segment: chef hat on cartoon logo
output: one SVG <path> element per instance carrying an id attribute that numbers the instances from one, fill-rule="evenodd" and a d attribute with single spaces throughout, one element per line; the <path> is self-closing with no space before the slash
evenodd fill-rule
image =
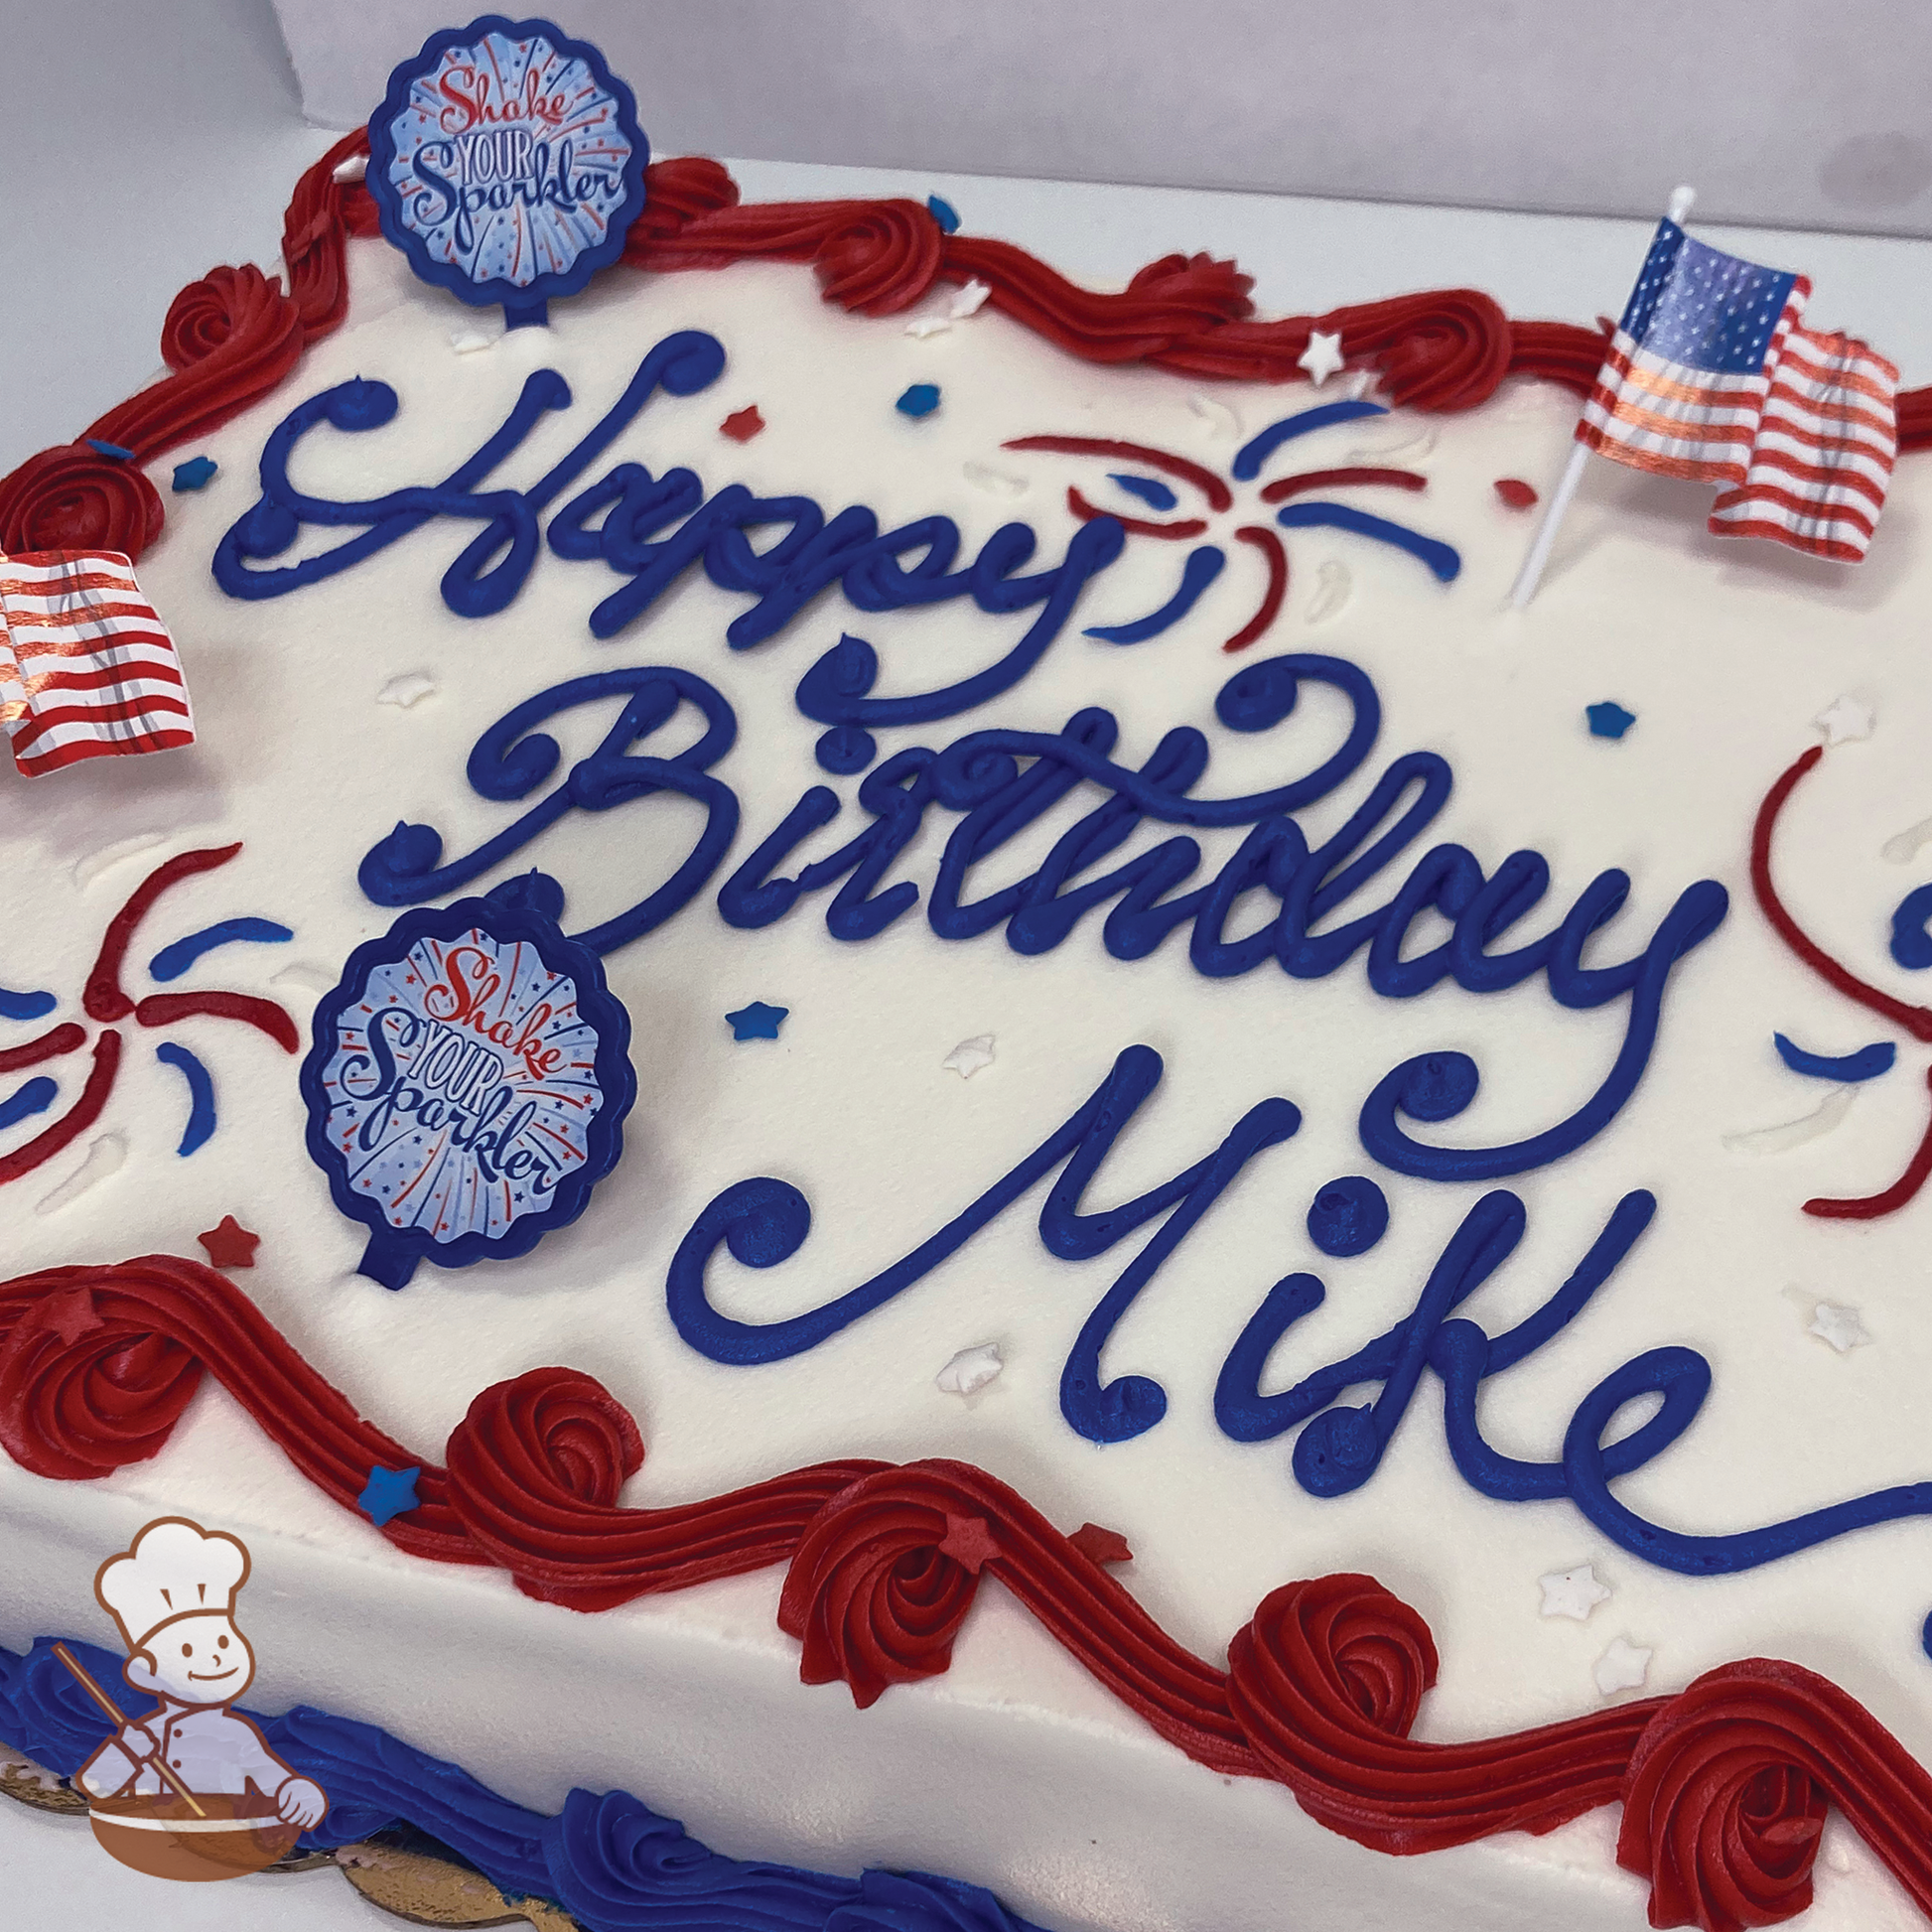
<path id="1" fill-rule="evenodd" d="M 185 1616 L 211 1613 L 231 1616 L 234 1594 L 248 1575 L 249 1557 L 241 1542 L 223 1533 L 208 1533 L 183 1518 L 164 1518 L 145 1527 L 128 1552 L 103 1565 L 96 1578 L 96 1595 L 119 1626 L 131 1653 L 146 1649 L 150 1638 L 165 1624 Z"/>

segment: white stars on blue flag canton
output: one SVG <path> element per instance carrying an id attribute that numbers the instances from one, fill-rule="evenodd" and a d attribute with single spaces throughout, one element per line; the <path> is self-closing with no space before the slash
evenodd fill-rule
<path id="1" fill-rule="evenodd" d="M 1690 238 L 1678 224 L 1665 220 L 1660 225 L 1620 325 L 1639 345 L 1662 357 L 1708 372 L 1752 375 L 1761 371 L 1776 327 L 1797 277 L 1733 257 Z"/>

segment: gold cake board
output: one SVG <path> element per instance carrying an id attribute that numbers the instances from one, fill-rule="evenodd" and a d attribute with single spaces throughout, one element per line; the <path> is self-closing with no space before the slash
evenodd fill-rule
<path id="1" fill-rule="evenodd" d="M 437 1927 L 486 1927 L 527 1923 L 541 1932 L 580 1932 L 577 1921 L 559 1907 L 537 1899 L 510 1900 L 482 1873 L 456 1860 L 453 1854 L 424 1849 L 421 1838 L 407 1847 L 378 1837 L 331 1851 L 297 1852 L 266 1867 L 269 1872 L 290 1873 L 330 1869 L 338 1871 L 366 1899 L 409 1923 Z M 82 1793 L 7 1745 L 0 1745 L 0 1795 L 38 1810 L 70 1816 L 78 1823 L 88 1818 L 89 1807 Z M 83 1856 L 99 1856 L 88 1835 Z"/>

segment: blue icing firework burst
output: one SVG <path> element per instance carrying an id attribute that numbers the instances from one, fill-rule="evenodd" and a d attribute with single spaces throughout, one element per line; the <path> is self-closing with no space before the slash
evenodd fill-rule
<path id="1" fill-rule="evenodd" d="M 339 1209 L 371 1229 L 361 1272 L 393 1288 L 404 1286 L 421 1258 L 449 1267 L 527 1252 L 544 1233 L 575 1218 L 621 1150 L 621 1122 L 633 1098 L 626 1014 L 606 989 L 599 961 L 531 907 L 472 898 L 444 910 L 407 913 L 384 936 L 352 954 L 342 983 L 318 1009 L 315 1045 L 302 1071 L 311 1154 L 328 1173 Z"/>

